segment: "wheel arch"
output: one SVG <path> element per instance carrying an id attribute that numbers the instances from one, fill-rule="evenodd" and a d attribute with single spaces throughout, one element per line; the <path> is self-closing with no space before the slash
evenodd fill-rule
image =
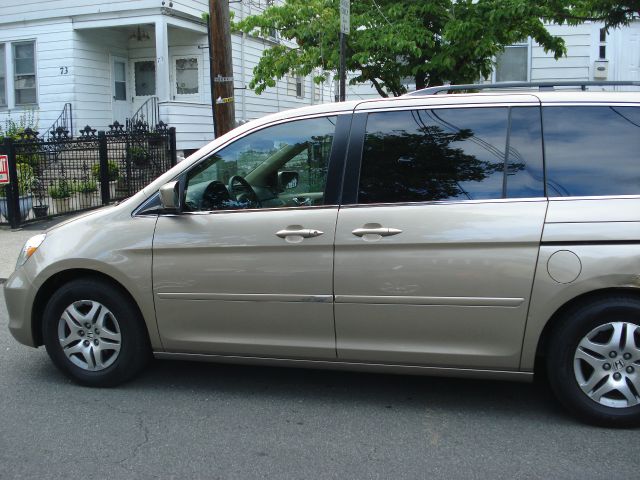
<path id="1" fill-rule="evenodd" d="M 633 288 L 607 288 L 586 292 L 571 299 L 558 308 L 549 319 L 543 328 L 537 343 L 534 368 L 534 372 L 536 375 L 544 372 L 544 360 L 549 341 L 554 331 L 564 320 L 571 311 L 587 302 L 601 300 L 617 294 L 626 294 L 640 299 L 640 290 Z"/>
<path id="2" fill-rule="evenodd" d="M 63 285 L 71 281 L 84 278 L 97 279 L 101 280 L 110 284 L 119 290 L 128 298 L 142 319 L 145 318 L 137 301 L 123 285 L 123 284 L 111 276 L 95 270 L 80 268 L 74 268 L 61 271 L 56 273 L 47 279 L 38 290 L 35 296 L 31 316 L 31 321 L 32 333 L 35 346 L 39 346 L 43 345 L 43 331 L 42 318 L 47 302 L 54 292 Z M 150 341 L 149 336 L 148 327 L 143 320 L 148 342 Z"/>

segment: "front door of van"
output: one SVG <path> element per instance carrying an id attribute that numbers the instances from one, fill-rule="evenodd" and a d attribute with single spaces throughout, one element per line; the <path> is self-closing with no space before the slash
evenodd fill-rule
<path id="1" fill-rule="evenodd" d="M 335 310 L 338 359 L 350 361 L 389 363 L 464 368 L 518 369 L 525 323 L 547 203 L 544 196 L 539 104 L 533 96 L 530 106 L 420 109 L 356 114 L 353 127 L 361 130 L 364 145 L 353 144 L 353 153 L 362 151 L 361 170 L 347 167 L 347 172 L 357 172 L 345 182 L 345 206 L 340 210 L 336 235 Z"/>
<path id="2" fill-rule="evenodd" d="M 327 185 L 329 174 L 340 176 L 341 167 L 329 172 L 330 158 L 340 158 L 336 147 L 331 154 L 337 116 L 326 116 L 274 125 L 249 134 L 224 147 L 192 168 L 186 175 L 186 212 L 180 215 L 161 215 L 158 220 L 153 247 L 153 278 L 158 326 L 164 347 L 169 352 L 293 358 L 335 358 L 335 336 L 333 316 L 333 242 L 337 217 L 336 188 Z"/>

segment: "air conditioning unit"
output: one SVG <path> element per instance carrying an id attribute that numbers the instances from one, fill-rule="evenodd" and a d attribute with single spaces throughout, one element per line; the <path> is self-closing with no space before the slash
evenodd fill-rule
<path id="1" fill-rule="evenodd" d="M 594 65 L 593 76 L 594 80 L 608 80 L 608 60 L 595 60 Z"/>

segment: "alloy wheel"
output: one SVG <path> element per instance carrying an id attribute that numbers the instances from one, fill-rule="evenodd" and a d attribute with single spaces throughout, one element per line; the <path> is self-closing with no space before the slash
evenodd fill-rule
<path id="1" fill-rule="evenodd" d="M 640 404 L 640 326 L 627 322 L 611 322 L 596 327 L 581 339 L 574 354 L 574 370 L 575 378 L 581 390 L 592 400 L 604 406 L 616 408 L 626 408 Z"/>

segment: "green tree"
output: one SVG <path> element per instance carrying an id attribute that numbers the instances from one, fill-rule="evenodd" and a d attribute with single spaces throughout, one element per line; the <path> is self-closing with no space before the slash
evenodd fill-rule
<path id="1" fill-rule="evenodd" d="M 575 25 L 588 21 L 595 21 L 604 22 L 606 29 L 627 25 L 633 20 L 634 16 L 640 16 L 640 0 L 621 2 L 609 0 L 580 0 L 576 1 L 554 0 L 548 5 L 550 9 L 549 15 L 558 23 L 567 23 L 571 25 Z"/>
<path id="2" fill-rule="evenodd" d="M 563 40 L 551 35 L 544 26 L 543 19 L 551 16 L 554 11 L 547 2 L 531 2 L 527 0 L 404 0 L 353 0 L 351 6 L 351 33 L 348 38 L 347 70 L 358 73 L 350 83 L 371 82 L 382 97 L 397 96 L 407 92 L 402 81 L 411 77 L 418 88 L 447 82 L 460 83 L 472 82 L 491 73 L 495 56 L 508 45 L 531 37 L 557 58 L 566 53 Z M 279 44 L 266 49 L 254 71 L 250 87 L 258 93 L 276 85 L 276 80 L 288 74 L 305 76 L 318 71 L 314 78 L 316 84 L 325 81 L 339 67 L 339 0 L 286 0 L 285 5 L 268 8 L 262 14 L 251 16 L 233 25 L 238 30 L 267 37 L 275 27 L 282 38 L 295 42 L 296 46 Z"/>

